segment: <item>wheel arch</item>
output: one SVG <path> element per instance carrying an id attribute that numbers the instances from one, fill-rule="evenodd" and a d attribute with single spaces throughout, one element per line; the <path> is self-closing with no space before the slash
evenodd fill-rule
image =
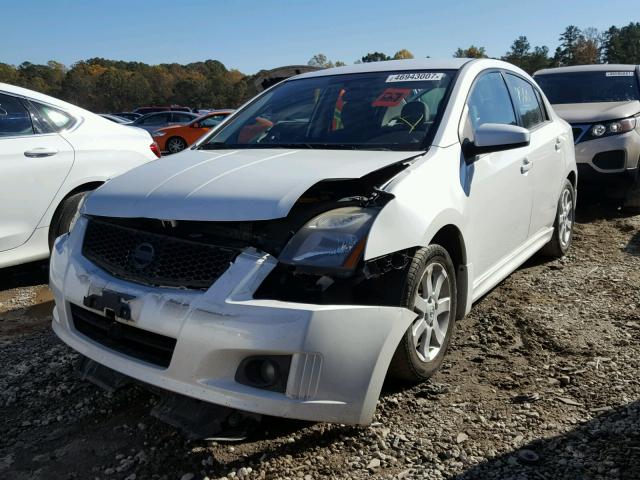
<path id="1" fill-rule="evenodd" d="M 469 276 L 467 266 L 468 262 L 467 257 L 467 251 L 463 235 L 460 229 L 454 224 L 447 224 L 438 229 L 427 244 L 437 244 L 444 248 L 449 254 L 453 263 L 456 272 L 457 302 L 456 319 L 461 319 L 467 313 L 468 309 Z"/>
<path id="2" fill-rule="evenodd" d="M 75 187 L 64 195 L 57 203 L 52 215 L 48 227 L 49 231 L 55 223 L 56 218 L 59 216 L 63 203 L 71 196 L 81 192 L 91 191 L 94 190 L 106 182 L 102 181 L 90 181 L 81 184 Z"/>

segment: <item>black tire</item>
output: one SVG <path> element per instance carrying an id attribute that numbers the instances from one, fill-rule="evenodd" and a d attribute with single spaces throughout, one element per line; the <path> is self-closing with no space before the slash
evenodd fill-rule
<path id="1" fill-rule="evenodd" d="M 448 276 L 449 316 L 444 341 L 433 358 L 429 359 L 421 358 L 413 334 L 413 330 L 420 318 L 416 319 L 405 333 L 394 355 L 389 368 L 389 376 L 396 379 L 416 383 L 421 382 L 432 376 L 441 366 L 453 333 L 456 315 L 457 303 L 457 290 L 455 268 L 447 251 L 439 245 L 433 244 L 416 252 L 406 270 L 405 280 L 400 305 L 416 311 L 415 300 L 421 286 L 421 282 L 430 266 L 438 265 Z M 428 315 L 422 315 L 423 320 L 427 320 Z M 438 314 L 434 322 L 438 322 Z"/>
<path id="2" fill-rule="evenodd" d="M 575 190 L 570 181 L 566 179 L 560 194 L 557 206 L 556 217 L 554 223 L 554 228 L 551 240 L 542 248 L 541 253 L 546 256 L 553 258 L 560 258 L 565 256 L 571 245 L 573 233 L 573 229 L 575 222 L 575 213 L 576 199 Z M 570 217 L 570 226 L 568 227 L 565 218 L 566 212 L 564 212 L 563 205 L 565 194 L 569 196 L 571 203 L 571 207 L 568 214 Z M 569 228 L 568 235 L 566 233 L 566 228 Z"/>
<path id="3" fill-rule="evenodd" d="M 54 215 L 50 226 L 48 242 L 50 251 L 52 250 L 55 239 L 59 236 L 68 232 L 72 221 L 77 212 L 78 206 L 82 199 L 88 192 L 84 191 L 72 195 L 68 197 L 63 201 Z"/>
<path id="4" fill-rule="evenodd" d="M 177 137 L 172 137 L 167 140 L 165 144 L 167 151 L 172 154 L 174 153 L 178 153 L 183 150 L 188 146 L 186 141 L 183 138 L 175 136 Z M 172 149 L 171 147 L 172 143 L 176 145 L 176 148 Z"/>

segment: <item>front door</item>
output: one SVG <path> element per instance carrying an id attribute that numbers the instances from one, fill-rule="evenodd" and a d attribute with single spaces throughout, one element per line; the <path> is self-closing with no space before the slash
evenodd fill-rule
<path id="1" fill-rule="evenodd" d="M 527 169 L 528 149 L 524 147 L 481 155 L 476 161 L 466 167 L 467 189 L 468 200 L 467 207 L 468 228 L 472 238 L 468 246 L 474 259 L 474 277 L 480 280 L 494 272 L 510 256 L 525 243 L 528 237 L 533 198 L 532 185 Z M 462 141 L 473 141 L 473 132 L 481 125 L 487 123 L 517 125 L 517 118 L 505 82 L 500 72 L 495 71 L 483 74 L 476 80 L 468 100 L 461 133 Z"/>

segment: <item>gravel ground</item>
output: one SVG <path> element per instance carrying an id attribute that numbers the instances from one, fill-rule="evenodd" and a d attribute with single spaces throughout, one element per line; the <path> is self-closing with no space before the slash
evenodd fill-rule
<path id="1" fill-rule="evenodd" d="M 626 218 L 613 209 L 593 207 L 580 212 L 571 254 L 560 261 L 531 260 L 476 304 L 470 315 L 459 323 L 445 366 L 430 382 L 410 388 L 402 385 L 386 385 L 373 425 L 366 428 L 266 419 L 249 439 L 234 444 L 186 440 L 179 432 L 148 415 L 157 398 L 139 386 L 131 386 L 110 396 L 78 377 L 73 367 L 78 356 L 58 340 L 50 329 L 51 298 L 46 286 L 46 266 L 39 264 L 0 271 L 0 457 L 0 478 L 19 479 L 201 479 L 316 478 L 535 479 L 639 479 L 640 471 L 640 216 Z"/>

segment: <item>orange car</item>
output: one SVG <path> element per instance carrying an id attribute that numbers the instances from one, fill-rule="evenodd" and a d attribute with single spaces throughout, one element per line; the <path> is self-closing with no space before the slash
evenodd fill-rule
<path id="1" fill-rule="evenodd" d="M 152 134 L 153 138 L 158 145 L 161 151 L 171 153 L 177 153 L 192 144 L 212 128 L 216 126 L 235 110 L 214 110 L 207 114 L 197 118 L 188 124 L 167 126 L 159 129 Z"/>

